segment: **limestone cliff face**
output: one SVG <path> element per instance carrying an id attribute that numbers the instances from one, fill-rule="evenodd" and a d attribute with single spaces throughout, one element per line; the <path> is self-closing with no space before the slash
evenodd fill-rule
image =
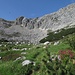
<path id="1" fill-rule="evenodd" d="M 43 17 L 31 18 L 29 19 L 22 16 L 17 18 L 15 21 L 8 21 L 0 18 L 0 39 L 2 39 L 2 38 L 7 40 L 10 41 L 20 41 L 18 42 L 25 41 L 27 44 L 28 42 L 33 43 L 37 43 L 42 39 L 47 36 L 47 30 L 51 30 L 54 31 L 62 28 L 69 27 L 74 27 L 75 25 L 75 4 L 71 4 L 64 8 L 62 8 L 56 12 L 42 16 Z"/>

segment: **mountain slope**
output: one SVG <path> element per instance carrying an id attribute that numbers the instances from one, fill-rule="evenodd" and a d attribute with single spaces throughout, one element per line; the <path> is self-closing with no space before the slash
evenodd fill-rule
<path id="1" fill-rule="evenodd" d="M 75 3 L 73 4 L 71 4 L 64 8 L 62 8 L 56 12 L 42 16 L 42 17 L 33 18 L 33 19 L 31 18 L 29 19 L 22 16 L 18 18 L 14 21 L 7 21 L 3 19 L 0 19 L 0 39 L 4 39 L 10 41 L 17 41 L 21 42 L 24 41 L 26 43 L 30 42 L 31 43 L 35 43 L 33 44 L 39 43 L 39 41 L 47 36 L 47 32 L 48 30 L 55 31 L 59 29 L 60 30 L 62 28 L 74 27 L 75 25 Z"/>

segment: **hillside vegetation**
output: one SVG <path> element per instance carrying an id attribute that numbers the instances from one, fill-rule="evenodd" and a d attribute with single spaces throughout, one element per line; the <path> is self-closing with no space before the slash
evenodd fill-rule
<path id="1" fill-rule="evenodd" d="M 74 34 L 71 34 L 65 37 L 61 40 L 59 40 L 60 43 L 56 45 L 55 46 L 53 41 L 51 44 L 45 45 L 43 43 L 38 45 L 26 44 L 13 43 L 9 42 L 2 42 L 0 45 L 0 75 L 75 75 L 75 49 L 74 45 L 75 47 L 75 41 L 74 43 L 75 39 L 73 38 L 75 38 Z"/>
<path id="2" fill-rule="evenodd" d="M 49 42 L 53 41 L 57 41 L 64 38 L 66 36 L 70 34 L 71 34 L 75 33 L 75 28 L 71 28 L 65 29 L 63 27 L 63 29 L 55 31 L 55 32 L 48 31 L 48 35 L 47 33 L 48 36 L 40 41 L 42 43 L 46 42 L 47 41 L 51 41 Z"/>

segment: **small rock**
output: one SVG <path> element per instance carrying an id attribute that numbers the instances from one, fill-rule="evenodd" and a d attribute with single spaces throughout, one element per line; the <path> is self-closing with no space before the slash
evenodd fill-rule
<path id="1" fill-rule="evenodd" d="M 26 54 L 26 52 L 22 52 L 21 54 Z"/>
<path id="2" fill-rule="evenodd" d="M 47 41 L 43 44 L 46 45 L 47 45 L 51 42 Z"/>
<path id="3" fill-rule="evenodd" d="M 3 57 L 0 57 L 0 61 L 2 58 Z"/>
<path id="4" fill-rule="evenodd" d="M 59 43 L 59 41 L 58 41 L 54 43 L 54 45 L 58 45 Z"/>
<path id="5" fill-rule="evenodd" d="M 27 48 L 22 48 L 24 49 L 20 49 L 22 50 L 20 51 L 27 50 Z"/>
<path id="6" fill-rule="evenodd" d="M 29 60 L 26 60 L 22 62 L 22 66 L 29 65 L 27 64 L 33 63 Z"/>
<path id="7" fill-rule="evenodd" d="M 18 57 L 18 59 L 17 57 L 15 61 L 22 59 L 20 58 L 22 57 Z"/>

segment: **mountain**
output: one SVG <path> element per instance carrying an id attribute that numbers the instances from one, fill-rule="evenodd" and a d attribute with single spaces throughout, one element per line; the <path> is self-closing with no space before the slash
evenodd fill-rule
<path id="1" fill-rule="evenodd" d="M 29 43 L 35 43 L 33 44 L 39 43 L 40 40 L 46 37 L 47 37 L 48 30 L 53 31 L 59 30 L 63 28 L 66 28 L 75 27 L 75 3 L 74 3 L 72 4 L 71 4 L 63 8 L 62 8 L 56 12 L 42 16 L 43 17 L 31 18 L 27 18 L 22 16 L 17 18 L 16 20 L 12 21 L 8 21 L 1 18 L 0 19 L 0 38 L 1 40 L 14 41 Z"/>

